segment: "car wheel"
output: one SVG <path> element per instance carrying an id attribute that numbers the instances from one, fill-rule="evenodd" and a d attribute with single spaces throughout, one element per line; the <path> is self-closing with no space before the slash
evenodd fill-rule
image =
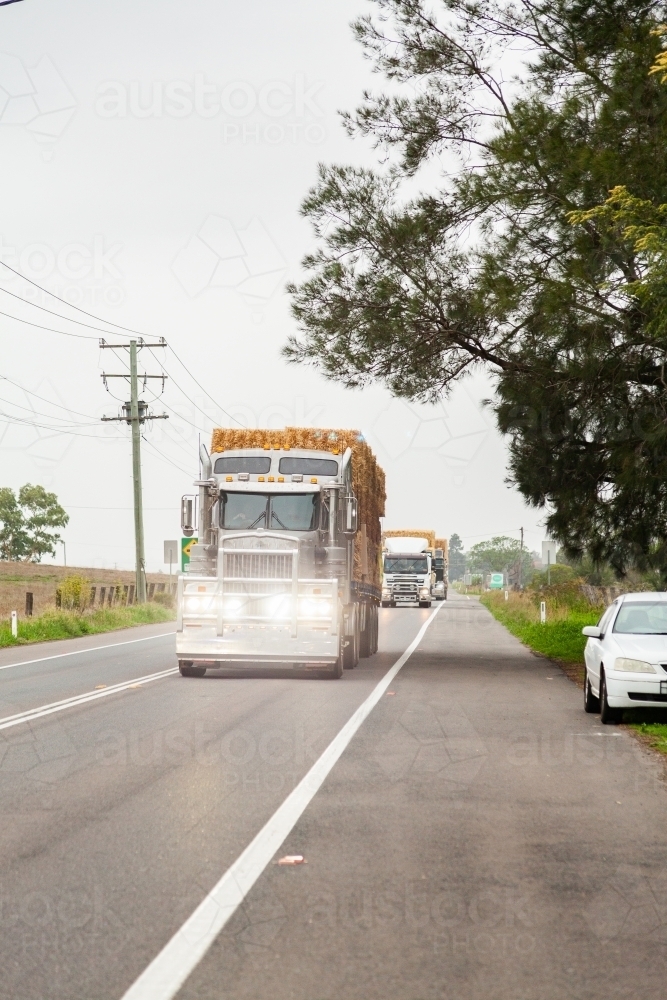
<path id="1" fill-rule="evenodd" d="M 600 711 L 600 703 L 599 699 L 593 695 L 588 672 L 585 672 L 584 689 L 584 709 L 586 713 L 596 713 Z"/>
<path id="2" fill-rule="evenodd" d="M 606 681 L 603 673 L 600 682 L 600 708 L 601 722 L 604 724 L 612 724 L 621 721 L 622 715 L 622 710 L 609 706 L 607 695 Z"/>

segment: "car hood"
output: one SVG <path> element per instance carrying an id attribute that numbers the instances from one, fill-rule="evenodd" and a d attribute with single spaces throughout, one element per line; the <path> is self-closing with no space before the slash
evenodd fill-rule
<path id="1" fill-rule="evenodd" d="M 628 635 L 620 633 L 611 633 L 612 644 L 615 648 L 616 655 L 647 661 L 653 663 L 667 662 L 667 635 Z"/>

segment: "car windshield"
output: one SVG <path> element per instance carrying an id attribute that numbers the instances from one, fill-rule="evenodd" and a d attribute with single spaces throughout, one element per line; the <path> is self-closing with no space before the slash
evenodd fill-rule
<path id="1" fill-rule="evenodd" d="M 223 528 L 237 530 L 252 530 L 269 526 L 273 529 L 299 531 L 314 530 L 317 526 L 317 514 L 318 494 L 284 494 L 271 496 L 266 494 L 222 491 L 221 495 L 220 512 L 220 524 Z"/>
<path id="2" fill-rule="evenodd" d="M 616 618 L 613 629 L 614 633 L 657 635 L 667 634 L 667 601 L 637 602 L 632 601 L 623 604 Z"/>
<path id="3" fill-rule="evenodd" d="M 422 574 L 427 573 L 428 569 L 427 560 L 425 557 L 413 556 L 415 557 L 386 556 L 384 563 L 384 572 L 387 574 Z"/>

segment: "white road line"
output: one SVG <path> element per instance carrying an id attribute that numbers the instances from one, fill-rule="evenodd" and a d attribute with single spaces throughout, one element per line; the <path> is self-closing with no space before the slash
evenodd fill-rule
<path id="1" fill-rule="evenodd" d="M 0 670 L 4 670 L 16 667 L 70 656 L 79 655 L 96 651 L 141 642 L 176 634 L 174 629 L 174 631 L 151 636 L 93 647 L 86 649 L 48 656 L 30 660 L 17 662 L 4 665 L 0 665 Z"/>
<path id="2" fill-rule="evenodd" d="M 0 718 L 0 730 L 8 729 L 59 712 L 114 694 L 119 693 L 139 684 L 145 684 L 178 673 L 177 667 L 130 680 L 99 690 L 89 692 L 7 717 Z"/>
<path id="3" fill-rule="evenodd" d="M 122 1000 L 172 1000 L 188 977 L 205 955 L 209 948 L 262 873 L 295 825 L 358 730 L 419 644 L 429 626 L 442 605 L 438 605 L 421 628 L 415 639 L 350 718 L 309 771 L 203 901 L 124 995 Z"/>

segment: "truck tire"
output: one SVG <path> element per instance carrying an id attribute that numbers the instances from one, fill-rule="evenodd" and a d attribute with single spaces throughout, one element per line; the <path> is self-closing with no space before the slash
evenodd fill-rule
<path id="1" fill-rule="evenodd" d="M 343 666 L 345 670 L 354 669 L 358 663 L 359 659 L 359 633 L 356 627 L 353 635 L 345 637 L 346 644 L 343 649 Z"/>
<path id="2" fill-rule="evenodd" d="M 372 655 L 372 642 L 373 614 L 374 608 L 370 605 L 365 605 L 365 611 L 363 615 L 364 627 L 360 634 L 359 653 L 359 658 L 367 658 Z"/>
<path id="3" fill-rule="evenodd" d="M 193 663 L 179 661 L 179 670 L 182 677 L 190 677 L 201 678 L 205 676 L 206 672 L 206 667 L 196 667 L 191 664 Z"/>

